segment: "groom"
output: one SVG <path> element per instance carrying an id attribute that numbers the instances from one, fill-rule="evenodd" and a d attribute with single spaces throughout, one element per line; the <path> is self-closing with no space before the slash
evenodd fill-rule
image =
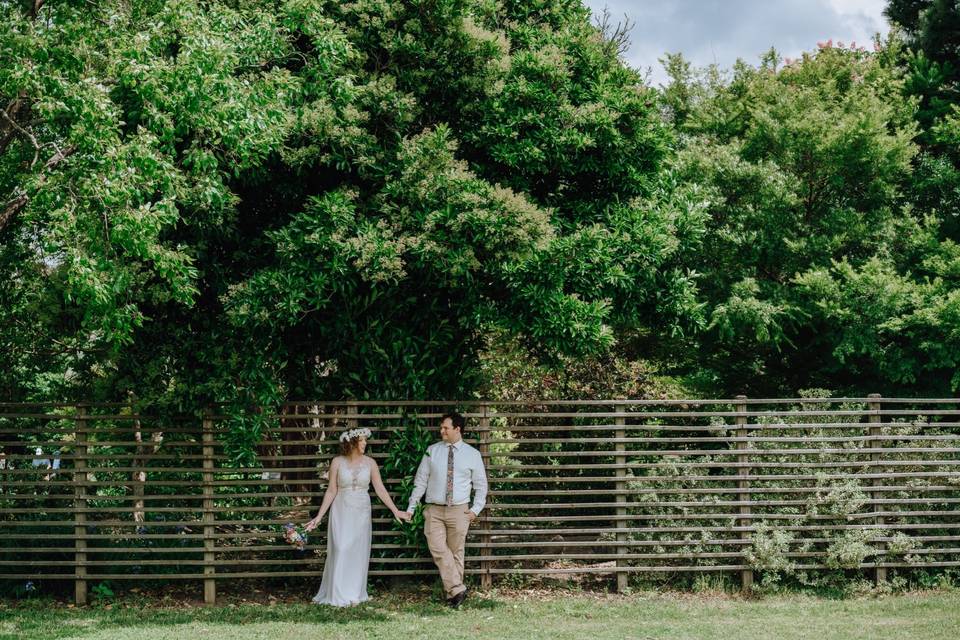
<path id="1" fill-rule="evenodd" d="M 464 584 L 464 545 L 469 526 L 484 508 L 487 491 L 487 480 L 481 455 L 478 450 L 463 441 L 465 418 L 456 412 L 441 417 L 440 432 L 441 440 L 428 448 L 415 476 L 414 488 L 407 512 L 412 515 L 421 498 L 426 495 L 424 531 L 432 557 L 439 570 L 449 605 L 457 609 L 467 596 L 467 590 Z M 472 506 L 468 508 L 472 486 L 474 493 Z"/>

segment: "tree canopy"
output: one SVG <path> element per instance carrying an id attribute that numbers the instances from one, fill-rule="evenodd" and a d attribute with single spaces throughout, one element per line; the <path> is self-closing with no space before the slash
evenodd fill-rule
<path id="1" fill-rule="evenodd" d="M 476 389 L 476 358 L 486 333 L 497 328 L 517 337 L 542 358 L 601 353 L 612 344 L 616 330 L 684 331 L 696 310 L 694 278 L 681 267 L 680 247 L 703 232 L 700 202 L 681 193 L 660 193 L 657 177 L 672 144 L 672 132 L 660 116 L 656 94 L 629 70 L 578 2 L 327 2 L 316 0 L 209 2 L 178 0 L 130 3 L 106 0 L 17 4 L 4 13 L 0 42 L 6 64 L 0 73 L 3 112 L 0 183 L 7 194 L 2 223 L 7 358 L 6 396 L 63 392 L 109 396 L 130 393 L 152 401 L 265 403 L 287 396 L 456 397 Z"/>
<path id="2" fill-rule="evenodd" d="M 181 409 L 222 401 L 239 408 L 304 397 L 453 398 L 491 391 L 491 349 L 547 367 L 634 372 L 677 380 L 691 393 L 791 393 L 814 386 L 851 392 L 950 393 L 960 388 L 960 157 L 955 2 L 889 2 L 888 15 L 903 27 L 869 51 L 827 43 L 791 62 L 772 52 L 758 64 L 696 70 L 678 54 L 664 58 L 672 82 L 657 90 L 621 60 L 622 42 L 575 0 L 357 0 L 222 0 L 50 0 L 0 3 L 0 300 L 0 394 L 4 399 L 129 397 Z M 610 393 L 644 393 L 621 381 L 610 383 Z"/>

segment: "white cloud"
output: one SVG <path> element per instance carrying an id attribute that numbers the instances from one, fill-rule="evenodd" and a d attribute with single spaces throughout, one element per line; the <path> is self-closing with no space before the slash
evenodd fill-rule
<path id="1" fill-rule="evenodd" d="M 631 32 L 631 46 L 625 57 L 632 66 L 645 70 L 651 68 L 651 82 L 655 85 L 666 81 L 666 76 L 657 60 L 666 52 L 681 52 L 698 67 L 714 63 L 729 68 L 738 57 L 755 64 L 763 53 L 773 47 L 784 57 L 798 57 L 801 52 L 815 49 L 818 42 L 827 40 L 869 46 L 876 32 L 885 34 L 889 28 L 882 13 L 886 0 L 585 0 L 596 14 L 606 5 L 616 20 L 627 14 L 634 26 Z"/>
<path id="2" fill-rule="evenodd" d="M 830 6 L 839 14 L 854 14 L 859 13 L 876 16 L 880 14 L 886 5 L 886 0 L 829 0 Z"/>

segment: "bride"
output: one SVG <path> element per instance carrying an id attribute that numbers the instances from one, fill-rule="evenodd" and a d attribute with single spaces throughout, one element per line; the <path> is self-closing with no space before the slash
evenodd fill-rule
<path id="1" fill-rule="evenodd" d="M 306 531 L 315 530 L 329 509 L 330 515 L 327 531 L 327 551 L 321 586 L 312 601 L 318 604 L 327 604 L 340 607 L 354 605 L 368 600 L 367 581 L 372 535 L 371 504 L 368 489 L 371 482 L 377 495 L 398 520 L 409 520 L 411 516 L 398 510 L 384 487 L 376 461 L 364 454 L 371 431 L 365 427 L 346 431 L 340 437 L 340 454 L 331 461 L 328 476 L 328 486 L 317 516 L 306 524 Z"/>

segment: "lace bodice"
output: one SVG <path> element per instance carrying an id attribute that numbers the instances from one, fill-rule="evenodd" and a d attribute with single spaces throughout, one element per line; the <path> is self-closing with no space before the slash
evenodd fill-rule
<path id="1" fill-rule="evenodd" d="M 368 462 L 362 458 L 358 463 L 351 464 L 343 457 L 340 462 L 337 481 L 338 490 L 343 491 L 368 491 L 370 480 L 370 467 Z"/>

